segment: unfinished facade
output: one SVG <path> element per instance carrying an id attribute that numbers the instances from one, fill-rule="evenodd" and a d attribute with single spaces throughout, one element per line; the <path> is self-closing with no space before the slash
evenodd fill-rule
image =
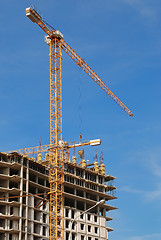
<path id="1" fill-rule="evenodd" d="M 46 194 L 50 191 L 48 179 L 48 169 L 44 166 L 27 157 L 15 153 L 9 154 L 0 153 L 0 240 L 49 240 L 49 201 L 42 205 L 41 202 Z M 106 204 L 110 200 L 115 199 L 112 193 L 115 188 L 110 182 L 116 178 L 105 174 L 104 167 L 100 168 L 95 165 L 91 168 L 87 168 L 85 164 L 80 166 L 77 165 L 75 161 L 71 163 L 66 161 L 64 168 L 64 221 L 63 225 L 64 231 L 64 240 L 108 240 L 108 232 L 114 230 L 106 226 L 107 225 L 106 221 L 113 220 L 107 216 L 107 211 L 116 209 L 116 208 Z M 103 198 L 106 202 L 104 205 L 100 205 L 83 214 L 83 212 L 93 206 Z"/>

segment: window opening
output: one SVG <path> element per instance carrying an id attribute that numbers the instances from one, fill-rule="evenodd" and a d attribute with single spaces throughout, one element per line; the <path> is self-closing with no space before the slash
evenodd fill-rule
<path id="1" fill-rule="evenodd" d="M 81 230 L 84 230 L 84 224 L 81 224 Z"/>
<path id="2" fill-rule="evenodd" d="M 88 225 L 88 232 L 91 232 L 91 227 L 92 226 Z"/>

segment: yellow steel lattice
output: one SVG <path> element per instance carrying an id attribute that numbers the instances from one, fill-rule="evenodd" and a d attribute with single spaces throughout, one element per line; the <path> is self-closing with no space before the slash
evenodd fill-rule
<path id="1" fill-rule="evenodd" d="M 50 240 L 63 240 L 63 187 L 64 175 L 63 168 L 64 170 L 63 161 L 63 150 L 60 146 L 49 151 L 49 160 L 50 168 L 49 173 L 50 191 Z M 61 42 L 56 38 L 51 40 L 50 45 L 50 144 L 57 145 L 62 142 L 62 94 L 61 71 Z"/>

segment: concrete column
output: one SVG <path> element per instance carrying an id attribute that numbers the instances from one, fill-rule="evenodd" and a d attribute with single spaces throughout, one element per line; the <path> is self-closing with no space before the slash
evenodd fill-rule
<path id="1" fill-rule="evenodd" d="M 29 198 L 30 197 L 26 196 L 26 214 L 25 227 L 26 231 L 27 230 L 25 234 L 25 240 L 28 240 L 28 210 L 29 212 L 28 206 L 29 202 Z M 26 177 L 26 195 L 30 194 L 29 193 L 29 162 L 27 159 Z"/>
<path id="2" fill-rule="evenodd" d="M 24 195 L 23 194 L 23 157 L 21 158 L 21 162 L 20 177 L 20 184 L 19 188 L 20 190 L 20 196 Z M 23 202 L 23 198 L 21 196 L 20 198 L 20 202 L 19 215 L 20 219 L 19 220 L 19 229 L 22 229 L 22 213 L 23 209 L 22 206 Z M 19 240 L 23 239 L 22 238 L 22 231 L 20 231 L 19 234 Z M 25 231 L 27 230 L 26 228 Z"/>

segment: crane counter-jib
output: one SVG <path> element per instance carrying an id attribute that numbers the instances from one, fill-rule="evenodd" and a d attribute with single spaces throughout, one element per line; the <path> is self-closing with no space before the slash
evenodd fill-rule
<path id="1" fill-rule="evenodd" d="M 40 20 L 42 20 L 42 18 L 33 8 L 32 10 L 30 6 L 29 8 L 26 8 L 25 13 L 26 11 L 26 16 L 33 22 L 39 23 L 37 22 Z"/>
<path id="2" fill-rule="evenodd" d="M 33 22 L 38 24 L 44 31 L 44 32 L 48 34 L 47 38 L 48 36 L 51 40 L 52 37 L 55 37 L 59 39 L 63 39 L 63 35 L 59 30 L 55 30 L 48 24 L 47 24 L 37 12 L 36 10 L 30 7 L 28 8 L 26 8 L 25 13 L 26 11 L 26 16 Z"/>

